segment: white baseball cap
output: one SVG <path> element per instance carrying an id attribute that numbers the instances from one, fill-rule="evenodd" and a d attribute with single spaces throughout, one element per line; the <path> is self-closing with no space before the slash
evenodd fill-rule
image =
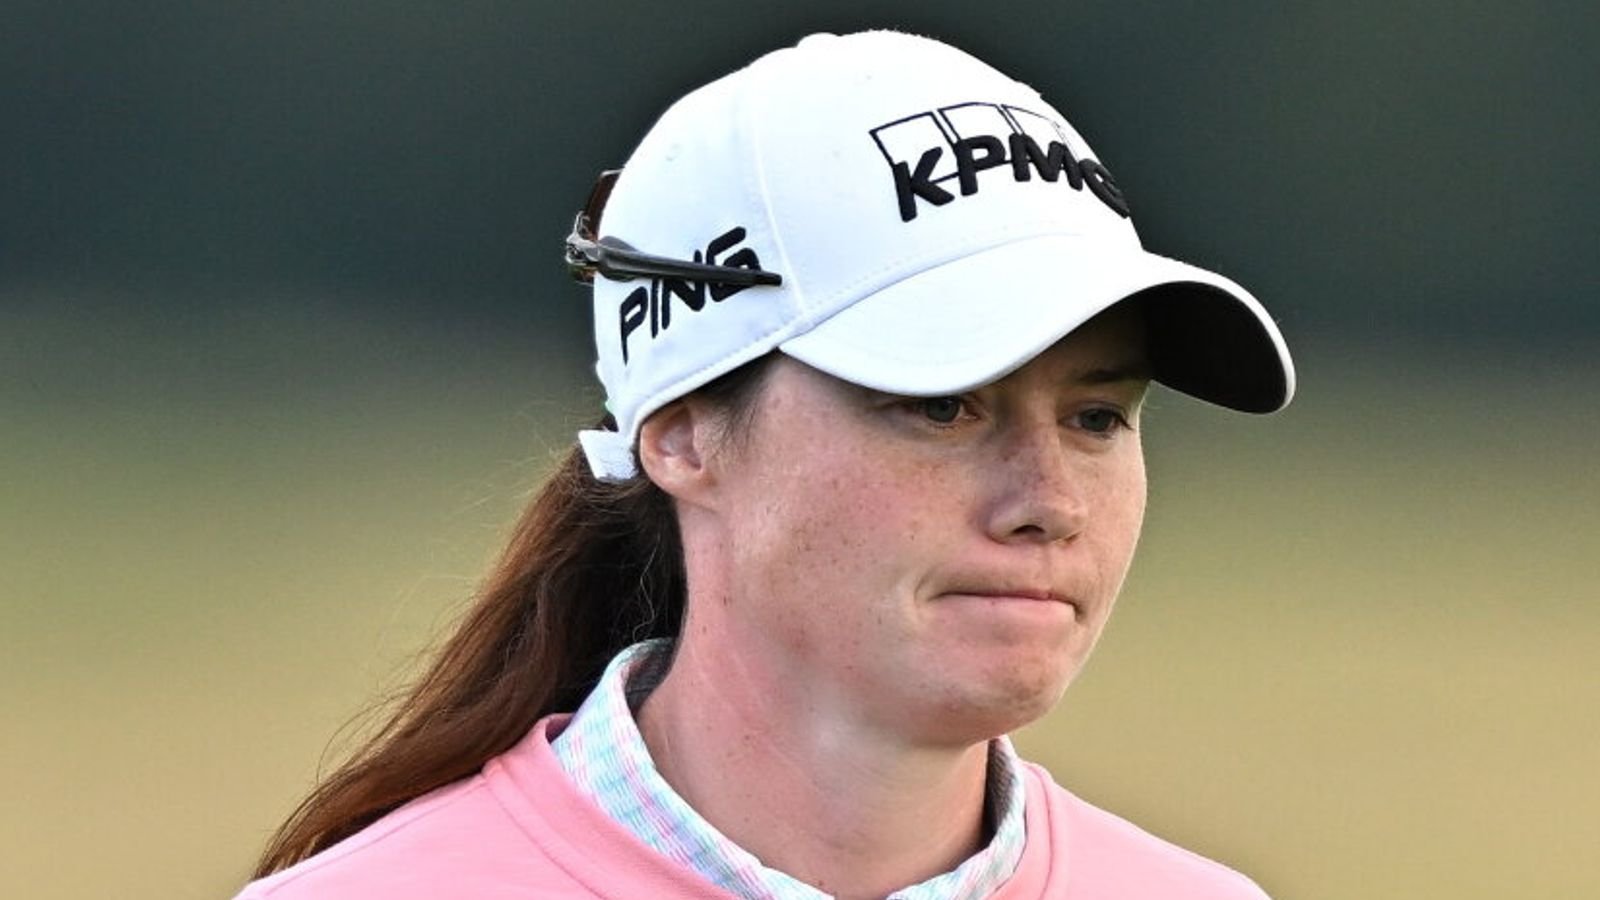
<path id="1" fill-rule="evenodd" d="M 567 259 L 579 276 L 592 278 L 597 369 L 617 431 L 582 431 L 579 438 L 596 478 L 621 481 L 637 474 L 634 450 L 641 422 L 661 406 L 775 349 L 840 379 L 891 393 L 933 397 L 967 391 L 1010 373 L 1106 308 L 1137 295 L 1144 307 L 1153 377 L 1175 389 L 1233 409 L 1265 413 L 1285 407 L 1295 390 L 1294 366 L 1279 330 L 1255 298 L 1228 278 L 1143 250 L 1116 180 L 1073 127 L 1035 91 L 942 42 L 895 32 L 874 31 L 843 36 L 813 35 L 688 94 L 665 112 L 614 179 L 603 183 L 568 242 Z"/>

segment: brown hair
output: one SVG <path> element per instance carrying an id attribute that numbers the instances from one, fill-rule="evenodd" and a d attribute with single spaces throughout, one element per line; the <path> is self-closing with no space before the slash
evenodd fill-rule
<path id="1" fill-rule="evenodd" d="M 476 773 L 487 760 L 511 748 L 543 715 L 574 710 L 593 687 L 610 658 L 627 645 L 649 638 L 677 636 L 686 599 L 683 553 L 672 499 L 642 474 L 619 484 L 594 479 L 581 451 L 573 447 L 521 516 L 506 548 L 468 610 L 427 667 L 372 736 L 304 799 L 269 841 L 253 875 L 261 878 L 331 846 L 420 795 Z M 726 433 L 736 437 L 746 429 L 765 366 L 766 356 L 723 376 L 695 392 L 723 413 Z"/>

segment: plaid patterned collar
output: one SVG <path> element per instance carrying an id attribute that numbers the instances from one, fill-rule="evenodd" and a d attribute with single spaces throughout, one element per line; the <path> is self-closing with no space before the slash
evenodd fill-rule
<path id="1" fill-rule="evenodd" d="M 783 873 L 767 867 L 704 820 L 659 776 L 633 717 L 633 711 L 663 677 L 670 658 L 670 642 L 659 640 L 635 644 L 614 657 L 596 686 L 551 747 L 576 787 L 647 845 L 735 895 L 750 900 L 828 900 L 830 896 Z M 989 844 L 953 870 L 890 894 L 889 900 L 975 900 L 989 896 L 1013 874 L 1021 858 L 1025 842 L 1023 782 L 1020 767 L 1009 740 L 1003 736 L 990 744 L 986 815 L 995 826 Z"/>

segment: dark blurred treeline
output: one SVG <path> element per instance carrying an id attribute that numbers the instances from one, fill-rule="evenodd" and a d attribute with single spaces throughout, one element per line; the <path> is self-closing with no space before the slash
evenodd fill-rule
<path id="1" fill-rule="evenodd" d="M 1600 183 L 1594 158 L 1600 143 L 1600 7 L 1591 2 L 1446 0 L 972 3 L 937 0 L 880 4 L 825 0 L 804 4 L 392 0 L 378 3 L 192 1 L 7 0 L 0 8 L 0 298 L 125 295 L 144 305 L 343 302 L 428 321 L 475 319 L 490 328 L 531 321 L 583 335 L 586 308 L 561 275 L 555 249 L 598 169 L 619 163 L 653 116 L 676 94 L 811 30 L 893 25 L 954 41 L 1041 88 L 1084 131 L 1127 191 L 1147 247 L 1223 269 L 1267 299 L 1293 338 L 1586 347 L 1600 334 Z"/>

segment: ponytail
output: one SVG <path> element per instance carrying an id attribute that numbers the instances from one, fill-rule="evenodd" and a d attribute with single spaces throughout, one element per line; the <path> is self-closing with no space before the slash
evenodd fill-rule
<path id="1" fill-rule="evenodd" d="M 521 516 L 508 545 L 463 619 L 378 731 L 310 793 L 274 835 L 259 860 L 253 877 L 261 878 L 337 843 L 418 796 L 476 773 L 485 762 L 519 742 L 541 717 L 577 709 L 614 655 L 630 644 L 654 637 L 676 637 L 684 613 L 686 576 L 676 514 L 671 498 L 642 474 L 622 484 L 595 480 L 580 449 L 573 448 Z M 760 359 L 720 378 L 696 392 L 721 406 L 734 430 L 743 429 L 765 364 Z"/>

